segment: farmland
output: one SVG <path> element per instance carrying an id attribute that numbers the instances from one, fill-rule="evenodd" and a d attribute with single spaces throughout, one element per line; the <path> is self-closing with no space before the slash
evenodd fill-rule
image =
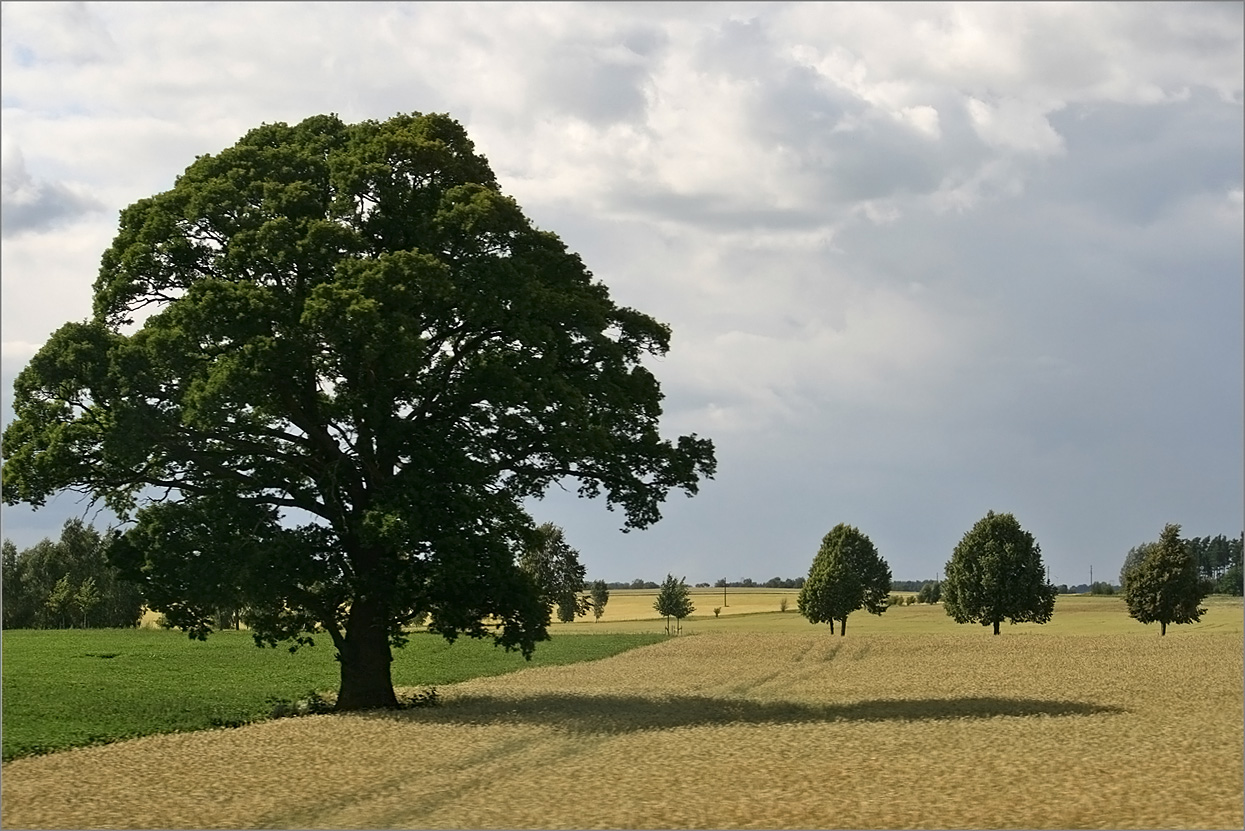
<path id="1" fill-rule="evenodd" d="M 1242 827 L 1243 608 L 1239 599 L 1211 598 L 1202 623 L 1171 628 L 1167 637 L 1128 619 L 1117 598 L 1064 597 L 1051 624 L 1006 626 L 997 638 L 979 626 L 957 626 L 937 607 L 895 607 L 881 617 L 853 614 L 845 639 L 808 624 L 793 611 L 703 617 L 701 600 L 683 635 L 589 663 L 545 666 L 439 686 L 443 706 L 399 712 L 280 719 L 235 728 L 156 736 L 8 762 L 3 769 L 3 824 L 7 827 L 858 827 L 1193 828 Z M 617 617 L 552 627 L 553 636 L 628 628 L 635 633 L 661 629 L 655 613 L 628 621 L 622 593 L 610 598 Z"/>
<path id="2" fill-rule="evenodd" d="M 312 691 L 321 692 L 336 689 L 340 673 L 326 638 L 291 655 L 284 649 L 257 649 L 248 632 L 217 632 L 205 642 L 191 642 L 180 632 L 156 630 L 44 630 L 4 632 L 4 758 L 159 733 L 189 731 L 268 718 L 274 699 L 292 701 Z M 464 638 L 451 645 L 440 637 L 419 633 L 396 656 L 391 670 L 395 684 L 412 686 L 445 684 L 524 668 L 597 659 L 655 641 L 658 635 L 609 633 L 589 638 L 557 638 L 542 644 L 529 665 L 519 653 L 495 649 L 491 643 Z"/>

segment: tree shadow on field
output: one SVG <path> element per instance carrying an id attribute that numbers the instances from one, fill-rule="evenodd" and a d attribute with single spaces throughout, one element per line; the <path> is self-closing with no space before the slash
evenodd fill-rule
<path id="1" fill-rule="evenodd" d="M 542 693 L 524 696 L 490 696 L 468 695 L 449 699 L 437 707 L 398 711 L 369 711 L 362 716 L 434 724 L 466 724 L 475 725 L 524 724 L 549 726 L 575 732 L 622 733 L 680 727 L 737 724 L 916 721 L 1044 716 L 1052 717 L 1123 713 L 1122 708 L 1085 702 L 983 697 L 967 698 L 879 699 L 837 704 L 821 704 L 691 696 L 657 697 Z"/>

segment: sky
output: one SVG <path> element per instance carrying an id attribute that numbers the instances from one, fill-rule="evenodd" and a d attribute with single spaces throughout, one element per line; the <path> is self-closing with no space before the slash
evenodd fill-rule
<path id="1" fill-rule="evenodd" d="M 664 436 L 703 435 L 715 441 L 719 471 L 692 500 L 673 492 L 657 526 L 623 535 L 621 515 L 557 489 L 530 508 L 535 519 L 560 524 L 594 579 L 660 581 L 668 572 L 692 582 L 805 576 L 824 534 L 841 522 L 868 534 L 898 580 L 934 579 L 963 535 L 990 510 L 1011 513 L 1037 540 L 1054 583 L 1116 580 L 1127 550 L 1179 522 L 1185 536 L 1238 535 L 1245 526 L 1245 321 L 1242 188 L 1245 5 L 1237 3 L 843 3 L 148 3 L 0 4 L 0 99 L 3 135 L 1 408 L 9 423 L 13 378 L 59 325 L 90 316 L 92 284 L 123 207 L 168 188 L 197 155 L 224 150 L 255 126 L 333 112 L 349 123 L 411 112 L 446 112 L 462 123 L 508 193 L 538 227 L 557 233 L 621 304 L 638 308 L 673 327 L 670 354 L 650 363 L 665 392 Z M 69 493 L 41 508 L 3 507 L 3 534 L 21 548 L 57 533 L 68 516 L 107 524 L 110 518 Z"/>

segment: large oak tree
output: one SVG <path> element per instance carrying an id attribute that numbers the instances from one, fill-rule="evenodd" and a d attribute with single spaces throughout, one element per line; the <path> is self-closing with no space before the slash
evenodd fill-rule
<path id="1" fill-rule="evenodd" d="M 4 500 L 39 505 L 62 488 L 88 493 L 118 512 L 126 529 L 111 545 L 112 560 L 143 580 L 150 603 L 196 637 L 211 632 L 211 615 L 218 606 L 245 605 L 258 643 L 303 642 L 322 632 L 332 639 L 342 668 L 338 709 L 396 706 L 390 673 L 391 647 L 403 644 L 408 623 L 430 617 L 430 628 L 452 640 L 461 633 L 531 653 L 550 619 L 538 587 L 515 563 L 536 529 L 523 504 L 563 479 L 625 513 L 624 530 L 645 527 L 660 519 L 660 504 L 673 488 L 692 494 L 716 466 L 711 442 L 693 435 L 663 441 L 658 432 L 662 394 L 642 358 L 667 352 L 671 330 L 647 315 L 619 305 L 556 235 L 536 229 L 499 185 L 461 126 L 444 115 L 413 114 L 349 125 L 332 115 L 253 129 L 231 148 L 197 158 L 171 189 L 125 208 L 94 287 L 94 315 L 56 330 L 15 381 L 14 422 L 4 431 Z"/>

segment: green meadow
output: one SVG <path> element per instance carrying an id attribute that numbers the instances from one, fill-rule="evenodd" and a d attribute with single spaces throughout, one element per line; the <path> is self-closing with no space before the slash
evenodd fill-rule
<path id="1" fill-rule="evenodd" d="M 294 701 L 312 692 L 334 692 L 340 680 L 329 639 L 291 654 L 286 648 L 259 649 L 246 631 L 222 631 L 200 643 L 179 632 L 155 629 L 114 630 L 6 630 L 3 634 L 3 760 L 141 736 L 239 725 L 268 718 L 277 700 Z M 396 687 L 427 687 L 512 672 L 530 666 L 550 666 L 598 659 L 659 640 L 661 635 L 639 633 L 604 633 L 588 637 L 556 637 L 539 645 L 530 663 L 517 652 L 508 653 L 488 642 L 463 638 L 450 645 L 442 637 L 416 632 L 404 649 L 395 650 L 392 672 Z"/>

